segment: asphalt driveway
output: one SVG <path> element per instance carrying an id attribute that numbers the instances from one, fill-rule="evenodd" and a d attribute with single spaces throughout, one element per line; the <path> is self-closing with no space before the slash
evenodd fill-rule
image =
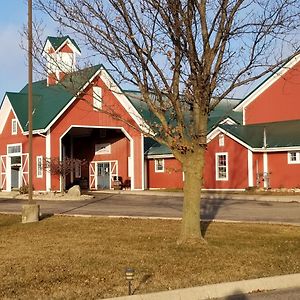
<path id="1" fill-rule="evenodd" d="M 94 198 L 89 200 L 71 201 L 49 201 L 45 200 L 37 201 L 40 205 L 42 214 L 76 215 L 109 216 L 153 217 L 164 218 L 180 218 L 182 211 L 182 197 L 148 195 L 144 194 L 137 195 L 115 194 L 96 194 Z M 300 202 L 286 202 L 257 201 L 242 199 L 203 199 L 201 202 L 201 213 L 202 219 L 209 220 L 219 220 L 236 221 L 259 222 L 285 223 L 296 224 L 300 225 Z M 22 205 L 27 201 L 16 199 L 0 199 L 0 212 L 11 213 L 20 213 Z"/>

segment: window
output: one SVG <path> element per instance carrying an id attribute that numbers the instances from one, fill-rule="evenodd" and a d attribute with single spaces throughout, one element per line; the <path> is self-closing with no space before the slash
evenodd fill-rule
<path id="1" fill-rule="evenodd" d="M 95 147 L 95 154 L 97 155 L 110 154 L 111 152 L 111 144 L 109 143 L 104 143 L 102 144 L 96 144 Z"/>
<path id="2" fill-rule="evenodd" d="M 11 155 L 9 156 L 16 155 L 20 155 L 22 151 L 21 146 L 21 144 L 10 144 L 12 145 L 7 145 L 7 154 Z"/>
<path id="3" fill-rule="evenodd" d="M 292 151 L 294 152 L 288 152 L 288 164 L 300 164 L 300 152 Z"/>
<path id="4" fill-rule="evenodd" d="M 16 135 L 17 133 L 17 120 L 16 119 L 12 119 L 12 135 Z"/>
<path id="5" fill-rule="evenodd" d="M 228 154 L 226 153 L 216 153 L 216 180 L 224 180 L 224 181 L 228 180 Z"/>
<path id="6" fill-rule="evenodd" d="M 42 178 L 43 176 L 43 157 L 41 156 L 37 156 L 36 159 L 37 174 L 37 178 Z"/>
<path id="7" fill-rule="evenodd" d="M 164 159 L 155 159 L 155 171 L 156 173 L 160 172 L 164 172 Z"/>
<path id="8" fill-rule="evenodd" d="M 224 146 L 224 134 L 219 134 L 219 145 L 220 147 Z"/>
<path id="9" fill-rule="evenodd" d="M 102 108 L 102 88 L 97 86 L 94 86 L 93 89 L 93 106 L 94 110 L 98 110 Z"/>
<path id="10" fill-rule="evenodd" d="M 75 164 L 75 178 L 81 178 L 81 163 L 80 161 L 76 161 Z"/>

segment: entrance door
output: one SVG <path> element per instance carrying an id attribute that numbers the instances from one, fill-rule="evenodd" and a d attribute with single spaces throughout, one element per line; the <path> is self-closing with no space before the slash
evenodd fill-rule
<path id="1" fill-rule="evenodd" d="M 97 188 L 100 189 L 110 189 L 110 166 L 109 162 L 101 162 L 97 164 Z"/>
<path id="2" fill-rule="evenodd" d="M 20 188 L 20 175 L 21 161 L 21 157 L 19 156 L 15 156 L 11 157 L 11 188 Z"/>

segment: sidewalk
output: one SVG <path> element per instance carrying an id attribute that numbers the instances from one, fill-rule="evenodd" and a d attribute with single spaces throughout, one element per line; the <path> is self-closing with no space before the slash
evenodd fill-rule
<path id="1" fill-rule="evenodd" d="M 276 290 L 291 288 L 296 288 L 300 287 L 300 274 L 292 274 L 288 275 L 277 276 L 247 280 L 209 285 L 197 287 L 154 293 L 128 296 L 106 299 L 109 300 L 177 300 L 201 300 L 228 297 L 229 300 L 231 296 L 237 295 L 248 294 L 254 292 Z"/>
<path id="2" fill-rule="evenodd" d="M 300 194 L 283 195 L 269 194 L 264 195 L 263 193 L 259 194 L 249 194 L 246 192 L 233 193 L 227 192 L 210 192 L 202 191 L 202 198 L 212 200 L 238 200 L 261 201 L 288 202 L 300 202 Z M 34 198 L 40 200 L 87 200 L 91 199 L 91 195 L 103 194 L 138 195 L 143 195 L 163 197 L 183 197 L 183 192 L 179 191 L 174 191 L 148 190 L 140 191 L 118 190 L 105 190 L 101 191 L 94 191 L 89 193 L 89 195 L 83 195 L 79 198 L 75 199 L 68 197 L 68 194 L 62 195 L 58 193 L 56 197 L 53 197 L 53 194 L 44 194 L 34 195 Z M 0 199 L 27 199 L 27 195 L 20 195 L 18 192 L 14 191 L 12 192 L 0 192 Z"/>

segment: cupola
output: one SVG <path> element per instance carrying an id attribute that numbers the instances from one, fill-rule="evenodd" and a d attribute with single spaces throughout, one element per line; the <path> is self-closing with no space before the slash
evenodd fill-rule
<path id="1" fill-rule="evenodd" d="M 47 85 L 55 85 L 58 81 L 62 80 L 65 75 L 72 72 L 76 71 L 76 54 L 80 55 L 81 51 L 75 41 L 68 36 L 60 37 L 53 37 L 49 36 L 46 41 L 43 51 L 43 57 L 45 55 L 47 63 Z"/>

